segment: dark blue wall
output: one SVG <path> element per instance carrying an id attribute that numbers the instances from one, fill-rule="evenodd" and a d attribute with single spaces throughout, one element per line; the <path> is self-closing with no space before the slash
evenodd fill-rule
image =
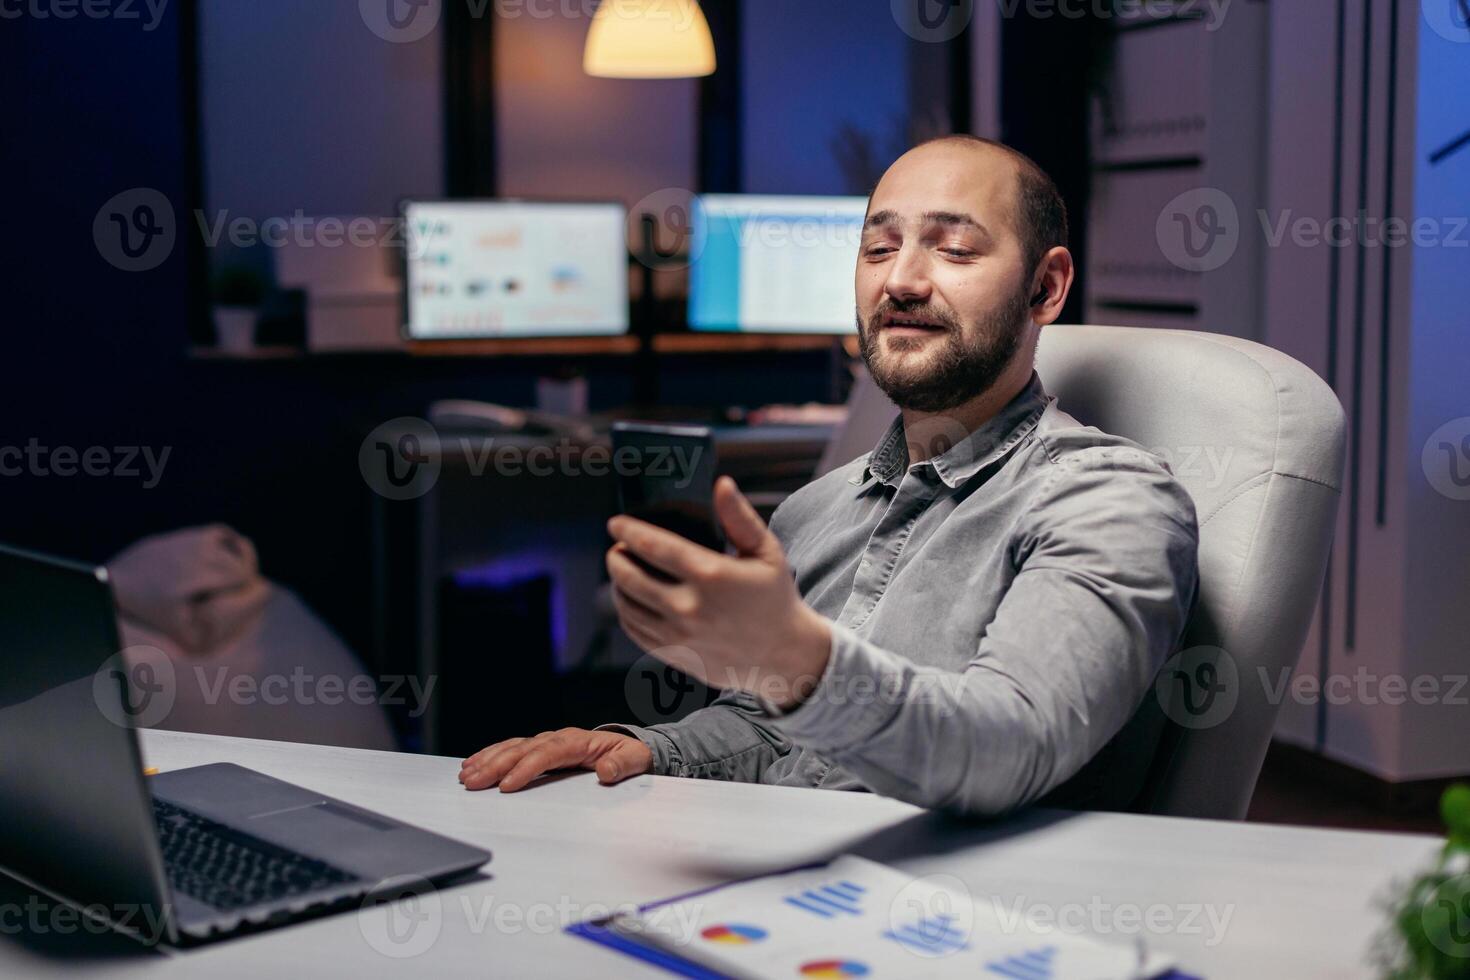
<path id="1" fill-rule="evenodd" d="M 8 97 L 0 101 L 0 157 L 6 189 L 4 356 L 8 369 L 0 400 L 0 446 L 140 447 L 171 450 L 161 482 L 151 490 L 124 476 L 0 476 L 0 541 L 100 561 L 143 534 L 206 521 L 228 521 L 257 542 L 267 574 L 297 589 L 360 649 L 367 649 L 369 491 L 357 471 L 358 444 L 376 424 L 399 415 L 418 414 L 436 397 L 473 397 L 528 405 L 537 372 L 559 366 L 547 361 L 370 357 L 251 362 L 204 361 L 188 358 L 190 273 L 183 239 L 163 264 L 147 272 L 122 272 L 105 261 L 93 240 L 93 223 L 103 203 L 127 188 L 153 187 L 168 197 L 177 216 L 188 215 L 194 133 L 188 117 L 187 0 L 174 0 L 151 32 L 136 20 L 0 20 L 0 70 Z M 816 398 L 829 383 L 821 357 L 774 356 L 735 362 L 706 359 L 673 362 L 665 367 L 664 388 L 669 400 L 708 405 Z M 630 393 L 625 363 L 605 361 L 588 364 L 595 406 L 623 403 Z"/>

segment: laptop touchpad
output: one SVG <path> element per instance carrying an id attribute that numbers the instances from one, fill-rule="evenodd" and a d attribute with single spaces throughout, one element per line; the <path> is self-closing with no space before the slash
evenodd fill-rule
<path id="1" fill-rule="evenodd" d="M 341 820 L 369 830 L 382 831 L 395 829 L 398 825 L 368 813 L 352 810 L 329 801 L 317 801 L 305 805 L 270 811 L 254 815 L 250 818 L 251 822 L 264 821 L 273 826 L 293 826 L 306 823 L 317 827 L 324 820 L 333 822 Z"/>
<path id="2" fill-rule="evenodd" d="M 319 808 L 321 812 L 335 816 L 371 829 L 380 831 L 395 829 L 397 825 L 366 812 L 353 810 L 343 807 L 331 802 L 325 802 Z"/>

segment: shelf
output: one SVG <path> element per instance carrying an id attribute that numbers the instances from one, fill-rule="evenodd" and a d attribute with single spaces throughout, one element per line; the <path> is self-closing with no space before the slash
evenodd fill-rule
<path id="1" fill-rule="evenodd" d="M 291 345 L 270 345 L 237 351 L 208 346 L 190 346 L 188 354 L 191 359 L 226 361 L 295 360 L 409 356 L 417 358 L 559 356 L 567 357 L 636 355 L 642 348 L 643 340 L 634 334 L 598 337 L 530 338 L 495 338 L 459 340 L 409 341 L 398 347 L 354 350 L 313 350 Z M 828 351 L 840 342 L 852 352 L 855 348 L 855 338 L 804 334 L 671 333 L 653 336 L 651 349 L 658 354 L 701 354 Z"/>
<path id="2" fill-rule="evenodd" d="M 832 335 L 739 333 L 672 333 L 657 335 L 653 338 L 653 348 L 656 353 L 713 353 L 746 352 L 814 351 L 830 350 L 840 338 Z"/>
<path id="3" fill-rule="evenodd" d="M 206 360 L 281 360 L 304 358 L 311 353 L 304 349 L 293 345 L 267 345 L 255 347 L 245 350 L 230 350 L 204 345 L 192 345 L 188 350 L 189 359 Z"/>
<path id="4" fill-rule="evenodd" d="M 456 340 L 410 341 L 405 345 L 406 351 L 415 356 L 486 356 L 625 355 L 637 353 L 640 347 L 639 338 L 628 334 L 602 337 L 529 338 L 495 338 Z"/>

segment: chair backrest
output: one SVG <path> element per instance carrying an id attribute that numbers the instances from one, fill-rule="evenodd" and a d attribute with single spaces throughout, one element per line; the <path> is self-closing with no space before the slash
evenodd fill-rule
<path id="1" fill-rule="evenodd" d="M 1042 330 L 1036 366 L 1047 390 L 1078 421 L 1130 439 L 1164 456 L 1195 503 L 1199 526 L 1200 593 L 1178 655 L 1165 667 L 1159 692 L 1172 725 L 1150 772 L 1140 808 L 1175 815 L 1233 819 L 1244 817 L 1281 706 L 1269 694 L 1295 666 L 1320 593 L 1342 484 L 1344 429 L 1342 408 L 1331 389 L 1310 369 L 1281 352 L 1250 341 L 1202 332 L 1088 325 L 1049 325 Z"/>
<path id="2" fill-rule="evenodd" d="M 854 367 L 854 378 L 846 404 L 846 414 L 843 422 L 837 426 L 820 459 L 814 475 L 819 477 L 872 450 L 900 410 L 877 386 L 864 364 L 858 362 Z"/>

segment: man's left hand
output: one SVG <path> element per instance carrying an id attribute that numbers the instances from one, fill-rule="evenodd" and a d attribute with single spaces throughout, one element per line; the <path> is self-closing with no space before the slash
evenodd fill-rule
<path id="1" fill-rule="evenodd" d="M 720 554 L 655 525 L 622 515 L 612 518 L 607 527 L 615 542 L 605 561 L 614 586 L 614 600 L 623 629 L 643 649 L 714 688 L 750 691 L 784 711 L 800 703 L 821 676 L 827 664 L 831 639 L 830 623 L 801 601 L 781 544 L 728 476 L 719 478 L 714 489 L 715 511 L 736 554 Z M 647 571 L 632 556 L 662 573 L 666 580 Z"/>

